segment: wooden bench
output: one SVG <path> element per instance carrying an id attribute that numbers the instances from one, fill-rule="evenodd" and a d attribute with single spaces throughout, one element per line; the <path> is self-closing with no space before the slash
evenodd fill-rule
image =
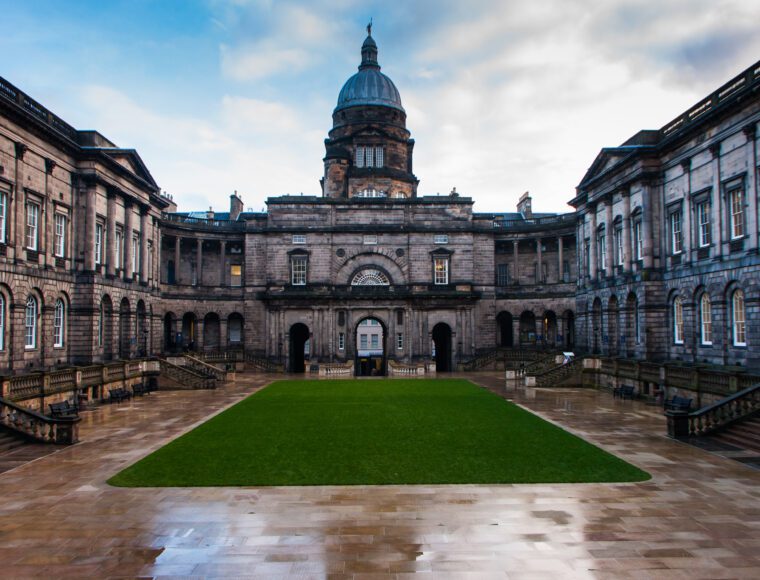
<path id="1" fill-rule="evenodd" d="M 151 392 L 148 387 L 148 386 L 143 383 L 137 383 L 132 386 L 133 396 L 142 396 Z"/>
<path id="2" fill-rule="evenodd" d="M 688 412 L 690 409 L 693 402 L 692 398 L 681 397 L 676 395 L 671 398 L 665 400 L 664 407 L 666 411 L 675 411 Z"/>
<path id="3" fill-rule="evenodd" d="M 634 386 L 628 385 L 622 385 L 613 389 L 613 398 L 630 399 L 635 399 L 636 395 Z"/>
<path id="4" fill-rule="evenodd" d="M 109 391 L 109 402 L 114 402 L 114 401 L 119 403 L 126 400 L 130 399 L 132 395 L 129 391 L 123 388 L 117 388 Z"/>
<path id="5" fill-rule="evenodd" d="M 78 411 L 77 407 L 73 405 L 67 400 L 66 401 L 55 403 L 49 404 L 50 410 L 50 416 L 54 418 L 65 417 L 74 417 L 78 415 Z"/>

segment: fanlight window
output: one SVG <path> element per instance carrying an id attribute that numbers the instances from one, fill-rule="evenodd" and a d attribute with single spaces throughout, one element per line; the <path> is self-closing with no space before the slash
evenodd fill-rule
<path id="1" fill-rule="evenodd" d="M 368 188 L 363 190 L 357 191 L 354 195 L 355 197 L 370 198 L 383 198 L 387 196 L 386 192 L 381 190 L 377 190 L 373 188 Z"/>
<path id="2" fill-rule="evenodd" d="M 362 286 L 366 285 L 371 286 L 387 286 L 391 284 L 387 276 L 381 271 L 374 269 L 369 269 L 367 270 L 363 270 L 355 275 L 351 283 L 352 286 Z"/>

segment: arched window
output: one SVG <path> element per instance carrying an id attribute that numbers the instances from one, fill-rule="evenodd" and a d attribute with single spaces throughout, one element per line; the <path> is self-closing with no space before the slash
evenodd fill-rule
<path id="1" fill-rule="evenodd" d="M 733 294 L 732 303 L 733 342 L 735 346 L 747 346 L 745 328 L 745 305 L 744 294 L 742 290 L 736 290 Z"/>
<path id="2" fill-rule="evenodd" d="M 25 349 L 32 349 L 36 348 L 37 342 L 37 322 L 38 304 L 36 298 L 29 296 L 26 303 L 25 316 Z"/>
<path id="3" fill-rule="evenodd" d="M 641 344 L 641 332 L 640 313 L 638 299 L 636 299 L 634 303 L 634 330 L 635 340 L 636 344 Z"/>
<path id="4" fill-rule="evenodd" d="M 674 342 L 677 344 L 683 344 L 684 340 L 683 329 L 683 305 L 681 297 L 675 297 L 673 304 L 673 324 Z"/>
<path id="5" fill-rule="evenodd" d="M 0 351 L 3 351 L 5 346 L 4 342 L 5 330 L 5 300 L 4 296 L 0 293 Z"/>
<path id="6" fill-rule="evenodd" d="M 355 275 L 351 283 L 352 286 L 363 286 L 367 285 L 380 286 L 386 286 L 391 284 L 387 276 L 379 270 L 375 269 L 368 269 L 361 271 Z"/>
<path id="7" fill-rule="evenodd" d="M 64 347 L 65 325 L 65 307 L 62 299 L 58 299 L 55 304 L 54 315 L 54 347 Z"/>
<path id="8" fill-rule="evenodd" d="M 712 325 L 711 302 L 709 294 L 705 293 L 701 296 L 700 305 L 701 338 L 701 345 L 712 345 Z"/>

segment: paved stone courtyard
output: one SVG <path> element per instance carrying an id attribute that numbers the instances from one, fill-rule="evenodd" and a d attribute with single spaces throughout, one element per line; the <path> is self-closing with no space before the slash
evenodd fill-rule
<path id="1" fill-rule="evenodd" d="M 614 400 L 610 393 L 576 389 L 504 392 L 501 373 L 480 373 L 469 377 L 652 473 L 652 481 L 630 484 L 371 486 L 338 487 L 113 489 L 104 482 L 119 470 L 267 383 L 273 377 L 239 374 L 237 382 L 214 391 L 159 392 L 123 405 L 104 406 L 83 414 L 81 442 L 0 475 L 0 574 L 6 577 L 190 577 L 404 578 L 418 573 L 430 578 L 760 578 L 760 471 L 666 438 L 660 409 L 639 402 Z"/>

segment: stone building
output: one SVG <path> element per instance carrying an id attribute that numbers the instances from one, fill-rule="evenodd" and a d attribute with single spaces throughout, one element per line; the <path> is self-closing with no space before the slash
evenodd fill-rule
<path id="1" fill-rule="evenodd" d="M 473 200 L 454 191 L 444 196 L 419 195 L 413 164 L 414 145 L 398 89 L 379 67 L 377 46 L 370 35 L 361 47 L 361 65 L 340 91 L 325 147 L 322 196 L 283 196 L 268 199 L 266 212 L 246 212 L 238 194 L 230 196 L 230 212 L 177 212 L 172 199 L 163 196 L 136 151 L 119 148 L 99 133 L 74 129 L 7 81 L 0 79 L 0 366 L 5 373 L 181 351 L 235 352 L 249 360 L 276 362 L 295 372 L 328 365 L 351 367 L 359 374 L 384 374 L 390 365 L 418 365 L 444 372 L 499 348 L 595 351 L 609 355 L 748 365 L 760 363 L 748 347 L 759 341 L 757 270 L 757 138 L 759 66 L 751 68 L 660 131 L 643 131 L 620 147 L 602 150 L 571 201 L 577 213 L 533 214 L 529 195 L 522 196 L 516 212 L 476 213 Z"/>

